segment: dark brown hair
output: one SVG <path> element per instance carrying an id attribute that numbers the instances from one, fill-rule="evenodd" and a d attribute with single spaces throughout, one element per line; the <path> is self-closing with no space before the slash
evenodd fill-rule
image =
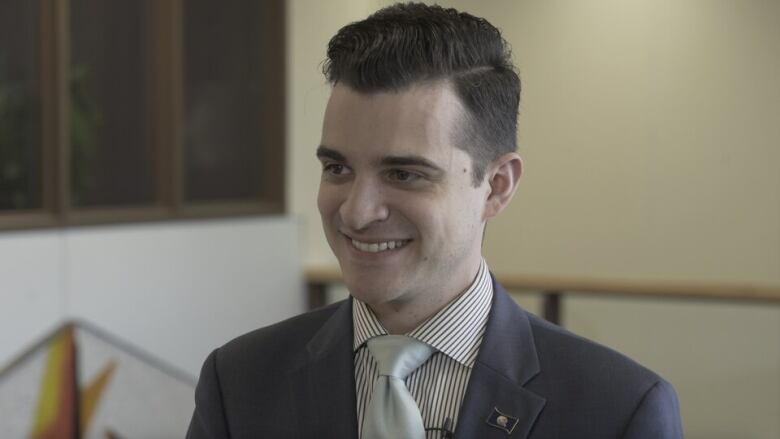
<path id="1" fill-rule="evenodd" d="M 498 29 L 484 19 L 451 9 L 417 3 L 394 4 L 382 9 L 363 20 L 345 26 L 330 40 L 323 72 L 332 86 L 341 83 L 359 92 L 368 93 L 384 91 L 399 92 L 415 83 L 442 80 L 450 81 L 456 94 L 465 108 L 464 120 L 454 142 L 471 156 L 473 163 L 473 181 L 476 186 L 482 181 L 487 165 L 493 160 L 508 152 L 516 151 L 517 116 L 520 97 L 520 79 L 512 62 L 510 49 Z"/>

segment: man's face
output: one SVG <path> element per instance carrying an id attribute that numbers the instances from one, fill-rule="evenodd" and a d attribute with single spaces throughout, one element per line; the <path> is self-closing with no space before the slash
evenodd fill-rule
<path id="1" fill-rule="evenodd" d="M 453 146 L 453 135 L 460 120 L 461 105 L 446 83 L 412 86 L 400 93 L 387 92 L 363 94 L 342 85 L 335 85 L 326 110 L 321 143 L 317 153 L 323 167 L 318 199 L 318 205 L 327 239 L 340 264 L 345 282 L 352 295 L 370 305 L 421 305 L 428 308 L 438 302 L 446 302 L 466 288 L 474 278 L 479 266 L 485 206 L 490 189 L 484 181 L 477 188 L 472 185 L 472 162 L 467 153 Z"/>

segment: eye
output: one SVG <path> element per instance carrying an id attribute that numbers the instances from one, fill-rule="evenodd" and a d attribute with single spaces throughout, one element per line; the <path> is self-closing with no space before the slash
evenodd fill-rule
<path id="1" fill-rule="evenodd" d="M 338 176 L 346 174 L 349 170 L 344 165 L 336 163 L 323 164 L 323 173 L 330 174 L 328 175 Z"/>
<path id="2" fill-rule="evenodd" d="M 419 174 L 412 172 L 400 169 L 394 169 L 389 172 L 389 176 L 390 180 L 397 182 L 406 183 L 415 181 L 422 177 Z"/>

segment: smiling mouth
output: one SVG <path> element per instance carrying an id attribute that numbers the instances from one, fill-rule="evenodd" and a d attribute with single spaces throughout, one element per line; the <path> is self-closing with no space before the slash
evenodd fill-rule
<path id="1" fill-rule="evenodd" d="M 348 238 L 356 249 L 364 252 L 375 253 L 391 250 L 396 250 L 403 247 L 412 240 L 397 240 L 377 242 L 370 243 L 362 242 L 352 238 Z"/>

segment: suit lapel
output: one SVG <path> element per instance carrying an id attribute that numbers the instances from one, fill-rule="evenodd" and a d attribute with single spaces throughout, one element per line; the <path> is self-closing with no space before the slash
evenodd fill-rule
<path id="1" fill-rule="evenodd" d="M 351 300 L 345 300 L 307 345 L 307 350 L 298 365 L 291 370 L 291 379 L 292 393 L 296 401 L 300 437 L 322 437 L 357 438 L 356 406 L 352 341 L 352 329 Z"/>
<path id="2" fill-rule="evenodd" d="M 477 359 L 471 375 L 458 420 L 455 438 L 527 438 L 545 404 L 545 399 L 522 387 L 540 372 L 540 367 L 528 317 L 493 279 L 494 295 L 491 312 Z M 511 434 L 489 421 L 495 410 L 510 417 Z M 513 418 L 518 420 L 511 426 Z"/>

